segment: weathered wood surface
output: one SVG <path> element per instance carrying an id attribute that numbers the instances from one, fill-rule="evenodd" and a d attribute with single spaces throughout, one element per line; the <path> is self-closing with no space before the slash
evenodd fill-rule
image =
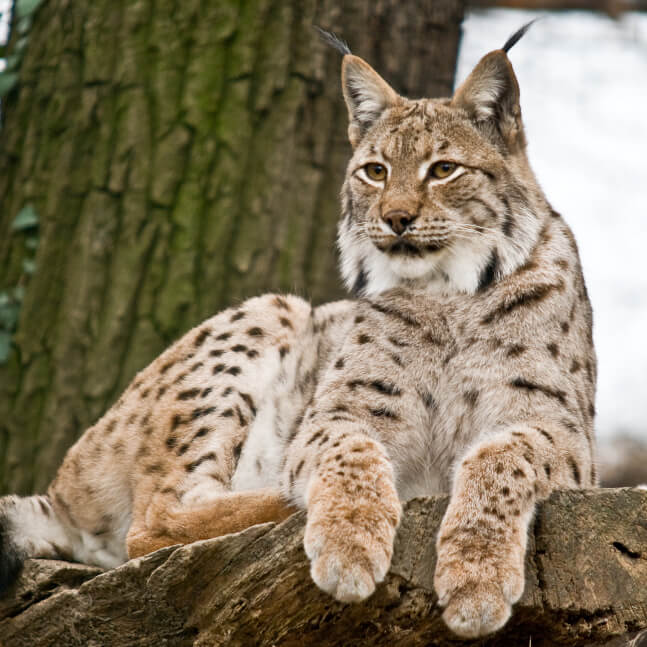
<path id="1" fill-rule="evenodd" d="M 443 626 L 432 585 L 435 561 L 434 538 L 447 503 L 444 497 L 409 502 L 398 536 L 392 568 L 386 581 L 366 603 L 348 606 L 335 601 L 312 585 L 302 544 L 305 515 L 301 512 L 277 527 L 271 524 L 253 527 L 242 533 L 180 547 L 167 548 L 104 573 L 85 566 L 41 560 L 28 561 L 20 581 L 0 603 L 0 642 L 3 647 L 134 646 L 300 646 L 447 646 L 462 643 Z M 647 493 L 628 489 L 557 493 L 539 510 L 531 535 L 527 563 L 526 589 L 509 624 L 498 635 L 471 644 L 486 646 L 541 646 L 623 644 L 647 626 Z"/>

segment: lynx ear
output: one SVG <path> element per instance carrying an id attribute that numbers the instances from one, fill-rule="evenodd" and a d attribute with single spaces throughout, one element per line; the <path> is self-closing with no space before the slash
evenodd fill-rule
<path id="1" fill-rule="evenodd" d="M 507 53 L 525 34 L 537 19 L 533 19 L 512 34 L 500 50 L 496 50 L 483 57 L 466 80 L 456 91 L 452 100 L 452 106 L 464 108 L 476 123 L 491 134 L 497 133 L 502 136 L 508 145 L 514 149 L 515 144 L 525 147 L 525 142 L 519 102 L 519 86 Z"/>
<path id="2" fill-rule="evenodd" d="M 496 50 L 484 56 L 468 77 L 455 93 L 452 102 L 453 106 L 463 108 L 478 125 L 493 126 L 510 145 L 522 131 L 521 114 L 519 102 L 519 86 L 511 64 L 504 50 Z"/>
<path id="3" fill-rule="evenodd" d="M 362 58 L 349 54 L 343 57 L 342 68 L 342 88 L 349 115 L 349 139 L 352 146 L 356 147 L 363 135 L 387 108 L 394 106 L 402 100 L 399 96 Z"/>

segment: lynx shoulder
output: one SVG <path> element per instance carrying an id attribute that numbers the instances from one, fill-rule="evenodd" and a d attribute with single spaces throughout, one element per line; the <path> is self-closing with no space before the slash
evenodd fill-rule
<path id="1" fill-rule="evenodd" d="M 139 374 L 119 400 L 69 451 L 46 496 L 0 499 L 0 574 L 7 584 L 26 556 L 64 557 L 108 567 L 164 546 L 232 532 L 259 522 L 283 519 L 296 508 L 308 509 L 304 543 L 314 583 L 341 601 L 359 601 L 369 596 L 388 571 L 402 502 L 412 497 L 450 491 L 452 497 L 437 538 L 436 590 L 448 626 L 461 636 L 476 637 L 503 626 L 523 591 L 526 536 L 536 503 L 556 488 L 578 488 L 596 485 L 593 430 L 596 365 L 591 333 L 591 311 L 573 235 L 563 219 L 551 209 L 528 163 L 517 81 L 506 53 L 522 30 L 501 49 L 487 54 L 452 98 L 410 100 L 398 94 L 368 64 L 335 41 L 343 51 L 342 86 L 349 114 L 349 137 L 353 150 L 342 191 L 342 213 L 338 233 L 342 276 L 355 299 L 314 308 L 297 297 L 265 294 L 198 325 Z"/>

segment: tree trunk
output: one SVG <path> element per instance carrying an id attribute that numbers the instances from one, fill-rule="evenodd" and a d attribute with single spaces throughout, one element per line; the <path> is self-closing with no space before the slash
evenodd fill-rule
<path id="1" fill-rule="evenodd" d="M 161 646 L 298 647 L 311 644 L 320 647 L 448 647 L 462 643 L 443 624 L 432 585 L 435 562 L 434 540 L 447 503 L 446 497 L 409 502 L 397 538 L 392 566 L 386 580 L 364 604 L 340 604 L 316 588 L 310 579 L 308 561 L 302 549 L 304 513 L 298 513 L 279 526 L 258 525 L 241 533 L 179 547 L 166 548 L 102 574 L 95 568 L 61 562 L 30 561 L 17 585 L 0 602 L 0 633 L 3 647 Z M 617 647 L 647 628 L 647 561 L 644 555 L 647 513 L 647 493 L 634 490 L 561 491 L 540 507 L 528 546 L 525 591 L 507 626 L 495 635 L 469 644 L 484 647 L 542 647 L 607 645 L 609 640 Z"/>
<path id="2" fill-rule="evenodd" d="M 0 491 L 26 493 L 46 487 L 67 448 L 116 398 L 135 373 L 187 329 L 229 304 L 270 289 L 297 293 L 319 302 L 341 296 L 334 249 L 339 190 L 349 149 L 346 139 L 346 112 L 340 97 L 340 56 L 321 43 L 311 27 L 313 23 L 338 32 L 404 94 L 440 96 L 451 93 L 463 0 L 430 0 L 402 3 L 397 0 L 269 0 L 217 2 L 154 0 L 46 0 L 35 15 L 20 67 L 18 83 L 3 102 L 4 123 L 0 138 L 0 289 L 5 295 L 26 286 L 10 355 L 0 367 Z M 16 231 L 12 223 L 27 212 L 39 219 L 35 273 L 30 277 L 28 241 L 35 245 L 35 225 Z M 10 48 L 16 49 L 20 34 L 13 34 Z"/>

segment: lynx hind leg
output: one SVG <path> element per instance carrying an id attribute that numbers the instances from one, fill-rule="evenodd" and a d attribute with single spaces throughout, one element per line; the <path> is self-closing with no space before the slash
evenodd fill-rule
<path id="1" fill-rule="evenodd" d="M 282 520 L 294 510 L 281 499 L 278 490 L 254 490 L 232 493 L 232 480 L 257 415 L 283 367 L 292 345 L 306 339 L 311 326 L 311 306 L 298 297 L 271 294 L 249 300 L 208 320 L 189 333 L 151 366 L 150 375 L 143 375 L 138 388 L 147 394 L 150 410 L 144 417 L 151 430 L 143 429 L 138 450 L 140 477 L 133 508 L 133 520 L 126 540 L 129 556 L 141 555 L 164 546 L 195 541 L 241 530 L 257 523 Z M 162 447 L 162 456 L 149 448 L 153 440 L 156 447 Z M 255 486 L 241 483 L 241 491 Z"/>
<path id="2" fill-rule="evenodd" d="M 210 499 L 201 501 L 191 501 L 189 496 L 185 502 L 179 501 L 175 495 L 161 493 L 153 497 L 144 514 L 134 520 L 127 537 L 127 550 L 130 558 L 138 557 L 167 546 L 190 543 L 241 531 L 253 525 L 270 522 L 281 522 L 297 510 L 285 501 L 278 490 L 264 489 L 241 492 L 222 491 L 212 495 Z"/>
<path id="3" fill-rule="evenodd" d="M 208 320 L 188 333 L 135 379 L 127 395 L 131 395 L 121 417 L 133 421 L 134 431 L 142 439 L 138 452 L 145 456 L 152 441 L 161 439 L 170 453 L 171 463 L 182 463 L 188 473 L 211 456 L 211 452 L 224 451 L 228 456 L 233 453 L 234 461 L 225 460 L 231 471 L 220 469 L 219 476 L 228 486 L 250 426 L 281 371 L 292 345 L 307 338 L 311 325 L 311 306 L 298 297 L 271 294 L 251 299 Z M 220 452 L 215 459 L 220 460 L 225 457 Z"/>

